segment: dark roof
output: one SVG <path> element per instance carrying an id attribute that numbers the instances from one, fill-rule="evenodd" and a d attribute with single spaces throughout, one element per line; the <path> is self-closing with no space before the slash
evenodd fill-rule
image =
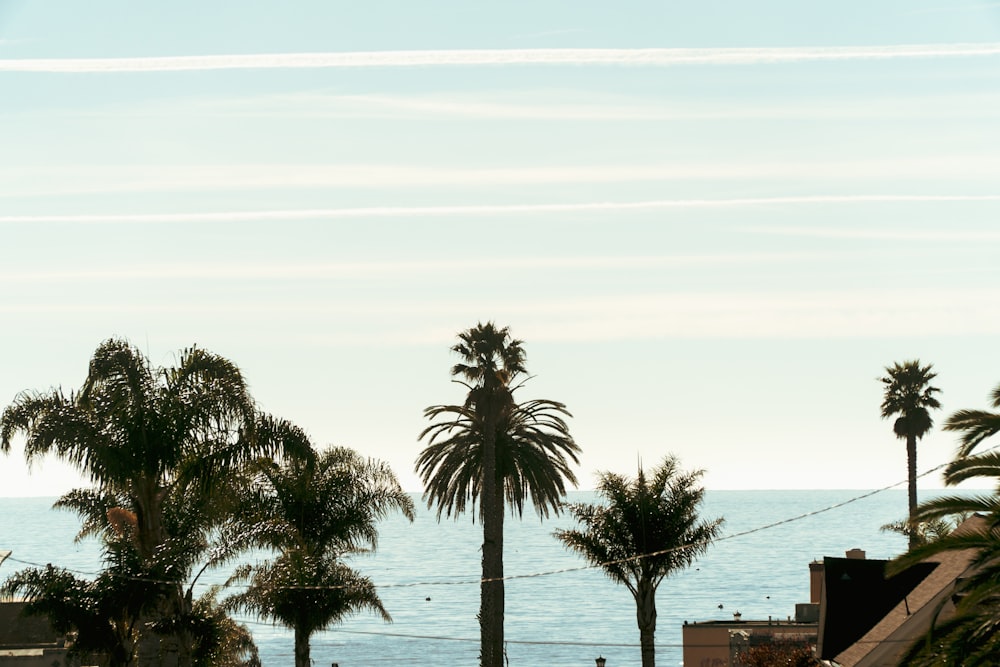
<path id="1" fill-rule="evenodd" d="M 824 570 L 823 611 L 819 629 L 818 648 L 819 658 L 832 659 L 856 642 L 898 605 L 937 567 L 937 563 L 925 562 L 919 563 L 892 577 L 886 578 L 885 571 L 888 561 L 829 557 L 824 559 Z"/>
<path id="2" fill-rule="evenodd" d="M 934 624 L 949 617 L 953 610 L 951 599 L 958 580 L 968 574 L 975 554 L 974 550 L 940 552 L 913 567 L 930 568 L 930 573 L 924 577 L 889 610 L 878 619 L 856 640 L 833 657 L 833 664 L 845 667 L 881 667 L 885 665 L 896 665 L 913 642 L 924 636 Z M 820 636 L 821 647 L 824 636 L 824 628 L 833 632 L 835 638 L 842 625 L 851 624 L 851 615 L 870 617 L 867 608 L 869 597 L 884 602 L 891 598 L 884 595 L 880 584 L 875 581 L 872 596 L 859 595 L 854 608 L 839 609 L 837 616 L 832 618 L 829 609 L 821 609 Z M 960 525 L 955 532 L 983 530 L 983 517 L 972 516 Z M 827 649 L 823 646 L 823 657 L 829 660 Z"/>

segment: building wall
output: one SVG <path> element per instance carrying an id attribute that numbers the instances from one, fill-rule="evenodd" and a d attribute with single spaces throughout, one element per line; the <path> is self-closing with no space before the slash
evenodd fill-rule
<path id="1" fill-rule="evenodd" d="M 732 622 L 719 622 L 712 621 L 701 623 L 689 623 L 682 627 L 683 647 L 683 667 L 730 667 L 731 644 L 730 635 L 731 631 L 744 632 L 755 637 L 765 636 L 775 640 L 785 636 L 797 638 L 804 634 L 811 635 L 814 642 L 817 630 L 817 623 L 799 623 L 756 621 Z"/>
<path id="2" fill-rule="evenodd" d="M 20 614 L 24 606 L 23 602 L 0 602 L 0 667 L 68 667 L 71 663 L 67 662 L 66 655 L 67 651 L 63 646 L 63 637 L 54 631 L 46 618 L 37 616 L 23 617 Z"/>

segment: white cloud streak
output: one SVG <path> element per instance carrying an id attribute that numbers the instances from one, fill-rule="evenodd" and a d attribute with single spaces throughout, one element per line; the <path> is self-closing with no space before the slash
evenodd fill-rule
<path id="1" fill-rule="evenodd" d="M 602 121 L 611 120 L 664 121 L 765 120 L 800 118 L 835 119 L 966 118 L 994 118 L 999 96 L 993 93 L 953 93 L 945 97 L 933 94 L 876 98 L 869 95 L 859 102 L 846 103 L 841 99 L 815 98 L 794 98 L 762 105 L 742 100 L 727 99 L 695 104 L 684 101 L 657 102 L 641 98 L 597 96 L 573 96 L 566 90 L 550 98 L 522 95 L 468 97 L 459 95 L 342 95 L 310 93 L 196 100 L 190 103 L 166 106 L 161 102 L 141 109 L 86 111 L 94 116 L 119 115 L 151 115 L 176 116 L 179 112 L 229 117 L 380 118 L 446 117 L 484 119 Z"/>
<path id="2" fill-rule="evenodd" d="M 442 317 L 468 321 L 488 312 L 501 321 L 517 321 L 520 334 L 534 341 L 600 341 L 685 338 L 758 339 L 903 338 L 934 335 L 1000 334 L 1000 312 L 992 306 L 1000 299 L 1000 289 L 975 289 L 851 290 L 795 292 L 695 292 L 610 295 L 596 298 L 517 300 L 488 299 L 469 306 L 468 302 L 438 300 L 367 303 L 306 300 L 299 302 L 194 303 L 74 302 L 0 305 L 0 313 L 19 316 L 64 318 L 69 314 L 83 314 L 90 318 L 144 315 L 160 316 L 173 323 L 178 317 L 197 316 L 207 328 L 217 321 L 232 325 L 232 318 L 257 318 L 265 311 L 287 337 L 288 329 L 322 330 L 334 333 L 302 334 L 332 345 L 436 344 L 453 339 L 455 328 L 440 325 Z M 402 328 L 397 324 L 403 317 L 412 325 Z M 295 326 L 300 319 L 312 326 Z"/>
<path id="3" fill-rule="evenodd" d="M 759 182 L 769 179 L 802 182 L 813 179 L 823 183 L 851 181 L 863 183 L 865 188 L 891 179 L 924 180 L 938 185 L 944 182 L 961 183 L 964 188 L 975 182 L 995 183 L 994 175 L 1000 170 L 1000 157 L 993 155 L 942 155 L 889 158 L 774 162 L 684 162 L 660 164 L 602 164 L 456 168 L 425 165 L 359 164 L 284 164 L 98 165 L 51 165 L 0 169 L 0 197 L 37 197 L 99 193 L 232 190 L 260 190 L 266 188 L 402 188 L 410 190 L 441 186 L 480 186 L 493 189 L 517 184 L 533 187 L 558 183 L 609 183 L 685 181 L 735 179 Z"/>
<path id="4" fill-rule="evenodd" d="M 896 230 L 861 228 L 855 229 L 803 226 L 805 227 L 758 227 L 746 229 L 746 231 L 769 235 L 835 239 L 868 240 L 893 240 L 935 242 L 974 241 L 1000 241 L 1000 231 L 967 231 L 952 229 L 930 230 L 916 230 L 912 229 Z"/>
<path id="5" fill-rule="evenodd" d="M 479 258 L 467 260 L 341 262 L 314 264 L 263 265 L 259 264 L 174 264 L 127 266 L 110 269 L 19 270 L 0 273 L 0 284 L 78 281 L 98 282 L 107 281 L 210 280 L 233 281 L 260 280 L 307 280 L 343 277 L 448 274 L 476 271 L 578 270 L 583 271 L 640 271 L 693 266 L 722 266 L 812 262 L 830 260 L 846 261 L 850 257 L 842 253 L 719 253 L 705 254 L 650 256 L 630 256 Z"/>
<path id="6" fill-rule="evenodd" d="M 658 200 L 626 202 L 553 203 L 496 205 L 404 206 L 327 208 L 171 213 L 34 215 L 0 215 L 0 224 L 42 224 L 49 223 L 92 224 L 119 224 L 136 223 L 159 224 L 199 222 L 214 223 L 335 219 L 405 218 L 535 214 L 618 211 L 648 211 L 678 209 L 699 209 L 778 206 L 890 203 L 924 203 L 999 202 L 1000 195 L 820 195 L 814 196 L 760 197 L 751 198 Z M 761 233 L 784 233 L 782 228 L 757 228 Z"/>
<path id="7" fill-rule="evenodd" d="M 110 73 L 260 69 L 370 68 L 539 65 L 557 66 L 574 65 L 611 65 L 641 67 L 656 67 L 686 65 L 752 65 L 808 62 L 987 56 L 1000 55 L 1000 43 L 960 43 L 821 47 L 683 48 L 611 49 L 570 48 L 564 49 L 444 50 L 212 55 L 112 58 L 0 59 L 0 71 L 48 73 Z"/>

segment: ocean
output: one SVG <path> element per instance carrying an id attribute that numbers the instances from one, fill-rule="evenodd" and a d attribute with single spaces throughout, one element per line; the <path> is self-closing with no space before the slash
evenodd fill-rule
<path id="1" fill-rule="evenodd" d="M 809 562 L 827 556 L 842 556 L 847 549 L 862 548 L 870 558 L 890 558 L 905 550 L 905 537 L 879 531 L 881 525 L 906 516 L 906 491 L 897 489 L 875 493 L 860 491 L 708 491 L 702 512 L 704 518 L 725 517 L 723 536 L 693 566 L 666 579 L 658 590 L 657 664 L 668 666 L 682 665 L 681 629 L 683 622 L 730 619 L 737 610 L 744 620 L 793 617 L 796 603 L 809 602 Z M 397 516 L 382 523 L 377 553 L 353 557 L 350 564 L 374 580 L 393 623 L 361 614 L 312 638 L 313 664 L 352 667 L 385 665 L 470 666 L 478 665 L 478 611 L 481 529 L 469 516 L 439 522 L 417 497 L 418 517 L 412 524 Z M 628 592 L 561 545 L 552 535 L 553 530 L 572 526 L 572 519 L 565 515 L 544 521 L 527 512 L 522 520 L 507 518 L 505 536 L 506 604 L 505 632 L 509 666 L 585 667 L 602 655 L 610 667 L 640 664 L 634 602 Z M 80 523 L 73 513 L 51 510 L 54 498 L 0 498 L 0 550 L 12 550 L 11 557 L 0 568 L 0 580 L 21 568 L 50 563 L 89 576 L 100 567 L 99 546 L 95 541 L 73 542 Z M 292 632 L 263 619 L 240 618 L 252 631 L 265 667 L 293 664 Z M 195 591 L 226 579 L 229 569 L 204 574 Z M 593 501 L 592 492 L 573 492 L 569 501 Z"/>

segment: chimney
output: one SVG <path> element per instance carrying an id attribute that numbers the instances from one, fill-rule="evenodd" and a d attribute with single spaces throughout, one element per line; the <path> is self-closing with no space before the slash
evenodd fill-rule
<path id="1" fill-rule="evenodd" d="M 846 551 L 846 558 L 851 559 L 855 559 L 864 560 L 866 557 L 866 552 L 863 550 L 858 548 L 854 548 Z"/>
<path id="2" fill-rule="evenodd" d="M 810 602 L 816 604 L 821 602 L 822 589 L 825 569 L 823 561 L 814 561 L 809 564 L 810 576 Z"/>

